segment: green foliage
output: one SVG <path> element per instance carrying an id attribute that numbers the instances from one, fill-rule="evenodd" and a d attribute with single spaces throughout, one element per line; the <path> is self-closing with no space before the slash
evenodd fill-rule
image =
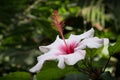
<path id="1" fill-rule="evenodd" d="M 80 73 L 78 74 L 70 74 L 66 75 L 65 79 L 63 80 L 89 80 L 89 78 L 86 74 Z"/>
<path id="2" fill-rule="evenodd" d="M 87 21 L 91 21 L 93 24 L 94 25 L 97 23 L 103 26 L 104 28 L 105 24 L 105 19 L 106 21 L 108 17 L 106 17 L 106 15 L 104 11 L 104 5 L 90 5 L 87 9 L 86 7 L 84 8 L 83 8 L 82 12 L 84 16 Z"/>
<path id="3" fill-rule="evenodd" d="M 4 77 L 0 77 L 0 80 L 30 80 L 30 78 L 31 78 L 29 73 L 25 72 L 13 72 L 15 73 L 10 73 L 10 74 Z"/>
<path id="4" fill-rule="evenodd" d="M 0 22 L 6 23 L 4 24 L 9 24 L 11 21 L 12 23 L 11 18 L 13 18 L 16 14 L 17 13 L 18 13 L 24 10 L 25 7 L 26 9 L 27 5 L 25 5 L 28 0 L 23 0 L 19 1 L 15 0 L 11 1 L 12 0 L 3 0 L 5 1 L 1 0 L 0 3 L 0 19 L 1 17 Z"/>
<path id="5" fill-rule="evenodd" d="M 14 72 L 7 75 L 3 77 L 0 77 L 0 80 L 3 80 L 1 79 L 6 80 L 29 80 L 34 78 L 34 80 L 40 80 L 42 79 L 47 80 L 61 80 L 62 77 L 63 79 L 66 75 L 67 74 L 74 73 L 78 73 L 78 72 L 75 68 L 71 67 L 70 66 L 65 68 L 66 69 L 59 69 L 57 66 L 56 62 L 46 62 L 46 63 L 43 68 L 39 73 L 33 75 L 29 75 L 31 74 L 27 72 Z"/>
<path id="6" fill-rule="evenodd" d="M 117 39 L 116 43 L 112 46 L 113 45 L 109 46 L 109 51 L 110 55 L 112 55 L 116 53 L 120 52 L 120 35 Z"/>
<path id="7" fill-rule="evenodd" d="M 101 53 L 97 51 L 101 51 L 101 47 L 100 49 L 92 49 L 86 48 L 87 56 L 89 56 L 93 57 L 97 54 L 99 54 Z"/>
<path id="8" fill-rule="evenodd" d="M 78 72 L 75 68 L 71 67 L 67 67 L 64 69 L 60 69 L 58 68 L 56 63 L 54 62 L 46 62 L 46 63 L 43 68 L 36 76 L 37 79 L 39 80 L 43 79 L 48 80 L 61 80 L 61 78 L 64 78 L 66 74 L 71 73 L 77 73 Z M 49 66 L 48 67 L 48 65 L 49 65 Z"/>
<path id="9" fill-rule="evenodd" d="M 111 76 L 110 72 L 104 72 L 106 73 L 102 73 L 100 77 L 101 77 L 102 80 L 113 80 Z"/>

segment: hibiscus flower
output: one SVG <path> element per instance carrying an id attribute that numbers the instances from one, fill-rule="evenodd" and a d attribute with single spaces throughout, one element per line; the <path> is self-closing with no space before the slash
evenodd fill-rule
<path id="1" fill-rule="evenodd" d="M 65 64 L 69 65 L 73 65 L 77 63 L 79 61 L 84 59 L 86 54 L 86 50 L 84 49 L 89 48 L 99 48 L 103 45 L 104 41 L 104 39 L 101 39 L 97 37 L 94 37 L 94 30 L 92 27 L 90 30 L 80 35 L 73 35 L 72 33 L 68 39 L 60 39 L 58 35 L 56 39 L 52 44 L 51 44 L 47 46 L 41 46 L 39 47 L 40 51 L 44 53 L 44 54 L 41 55 L 37 57 L 38 62 L 34 67 L 30 69 L 30 72 L 36 72 L 40 71 L 43 66 L 44 62 L 48 60 L 56 60 L 58 61 L 58 65 L 57 66 L 62 69 L 65 67 Z"/>

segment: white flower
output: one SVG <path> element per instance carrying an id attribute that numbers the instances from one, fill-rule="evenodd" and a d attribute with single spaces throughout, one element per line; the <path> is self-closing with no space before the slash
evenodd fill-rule
<path id="1" fill-rule="evenodd" d="M 98 37 L 93 37 L 94 35 L 94 30 L 93 28 L 88 31 L 80 35 L 69 35 L 71 36 L 67 39 L 64 40 L 66 41 L 63 40 L 58 37 L 60 36 L 57 36 L 56 40 L 51 44 L 47 46 L 40 46 L 39 49 L 45 54 L 38 56 L 40 57 L 37 57 L 38 62 L 34 67 L 30 69 L 30 72 L 36 72 L 40 70 L 41 70 L 41 69 L 43 65 L 46 60 L 57 60 L 58 62 L 58 67 L 62 69 L 65 67 L 65 64 L 69 65 L 73 65 L 77 63 L 79 61 L 85 58 L 86 51 L 85 50 L 86 46 L 88 48 L 98 48 L 102 46 L 103 44 L 103 39 L 99 39 Z M 65 41 L 67 43 L 67 45 L 65 45 Z"/>

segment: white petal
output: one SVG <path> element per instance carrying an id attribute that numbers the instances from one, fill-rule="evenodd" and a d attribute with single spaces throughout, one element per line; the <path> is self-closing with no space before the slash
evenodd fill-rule
<path id="1" fill-rule="evenodd" d="M 109 42 L 109 39 L 105 38 L 104 39 L 104 46 L 108 46 Z"/>
<path id="2" fill-rule="evenodd" d="M 39 47 L 40 51 L 42 51 L 44 53 L 48 52 L 49 50 L 53 48 L 54 49 L 59 48 L 57 47 L 61 44 L 64 44 L 62 39 L 59 38 L 59 36 L 57 36 L 55 41 L 49 45 L 45 46 L 41 46 Z"/>
<path id="3" fill-rule="evenodd" d="M 104 48 L 103 46 L 102 54 L 108 56 L 109 53 L 108 48 L 109 44 L 109 40 L 106 38 L 104 38 Z"/>
<path id="4" fill-rule="evenodd" d="M 82 42 L 81 41 L 75 49 L 74 48 L 75 51 L 81 49 L 85 49 L 86 48 L 86 44 Z"/>
<path id="5" fill-rule="evenodd" d="M 82 39 L 87 38 L 93 37 L 94 35 L 94 29 L 92 27 L 90 30 L 80 35 L 80 36 Z"/>
<path id="6" fill-rule="evenodd" d="M 58 55 L 56 55 L 60 53 L 59 52 L 58 50 L 53 50 L 49 51 L 49 52 L 42 55 L 38 57 L 37 58 L 38 62 L 34 67 L 30 69 L 30 72 L 36 72 L 40 70 L 41 70 L 41 69 L 43 65 L 46 60 L 56 60 Z"/>
<path id="7" fill-rule="evenodd" d="M 49 51 L 50 49 L 46 46 L 40 46 L 39 48 L 41 52 L 45 53 Z"/>
<path id="8" fill-rule="evenodd" d="M 60 56 L 58 56 L 58 62 L 59 60 L 58 65 L 58 67 L 62 69 L 64 69 L 65 66 L 64 61 L 64 57 Z"/>
<path id="9" fill-rule="evenodd" d="M 78 50 L 80 51 L 76 51 L 75 53 L 67 55 L 64 56 L 65 60 L 65 63 L 69 65 L 74 65 L 75 64 L 80 60 L 84 59 L 85 57 L 86 51 L 84 50 Z"/>
<path id="10" fill-rule="evenodd" d="M 75 35 L 71 34 L 68 40 L 68 43 L 71 43 L 71 40 L 73 43 L 73 41 L 78 43 L 81 39 L 93 37 L 94 35 L 94 29 L 92 27 L 90 30 L 80 35 Z"/>
<path id="11" fill-rule="evenodd" d="M 103 39 L 99 39 L 98 37 L 94 37 L 92 38 L 84 39 L 84 40 L 80 42 L 80 45 L 85 47 L 85 46 L 89 48 L 98 48 L 102 46 L 103 44 Z M 83 47 L 82 46 L 82 48 L 83 48 Z"/>
<path id="12" fill-rule="evenodd" d="M 38 57 L 37 58 L 38 61 L 44 60 L 42 61 L 49 60 L 53 60 L 57 58 L 57 56 L 58 56 L 62 53 L 58 50 L 54 49 L 50 50 L 49 52 L 42 55 Z"/>
<path id="13" fill-rule="evenodd" d="M 44 62 L 42 61 L 40 62 L 38 62 L 34 67 L 29 70 L 30 72 L 35 73 L 33 72 L 38 72 L 42 67 Z"/>

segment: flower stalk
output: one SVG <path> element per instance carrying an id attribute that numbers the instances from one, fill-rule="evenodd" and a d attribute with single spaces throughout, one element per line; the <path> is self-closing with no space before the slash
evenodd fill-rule
<path id="1" fill-rule="evenodd" d="M 109 63 L 111 58 L 111 55 L 110 55 L 103 69 L 103 72 L 105 72 L 105 70 Z"/>

